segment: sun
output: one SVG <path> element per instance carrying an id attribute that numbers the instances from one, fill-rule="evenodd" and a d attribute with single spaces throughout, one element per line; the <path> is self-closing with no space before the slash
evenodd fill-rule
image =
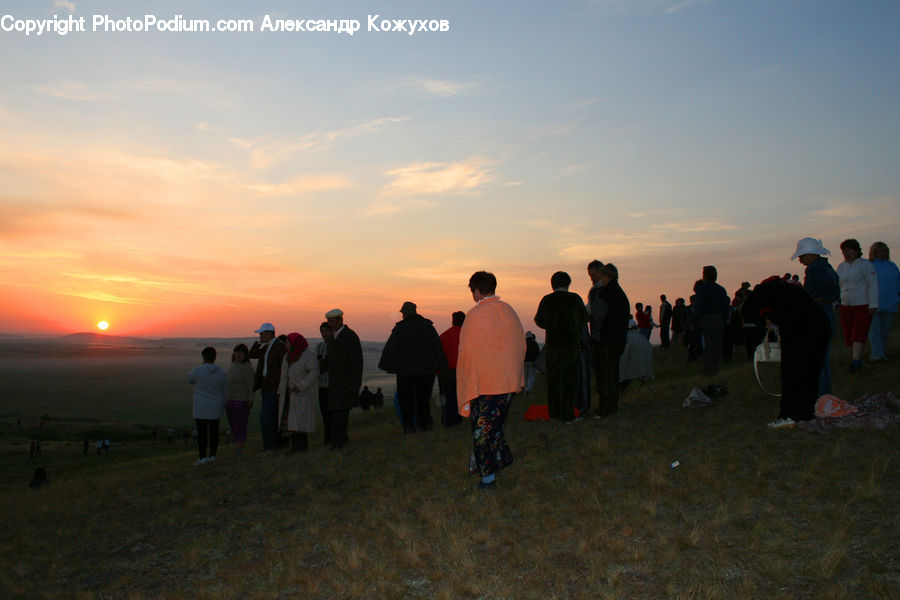
<path id="1" fill-rule="evenodd" d="M 97 328 L 104 331 L 108 329 L 109 325 L 110 324 L 106 321 L 101 321 L 97 323 Z"/>

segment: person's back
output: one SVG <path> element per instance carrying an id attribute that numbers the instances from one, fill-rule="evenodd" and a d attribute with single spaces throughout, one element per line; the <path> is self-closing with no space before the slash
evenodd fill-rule
<path id="1" fill-rule="evenodd" d="M 431 321 L 419 315 L 415 314 L 396 323 L 382 353 L 382 359 L 379 364 L 379 368 L 392 373 L 416 375 L 433 374 L 448 368 L 440 338 Z"/>
<path id="2" fill-rule="evenodd" d="M 205 363 L 195 368 L 188 374 L 188 382 L 194 385 L 194 417 L 202 419 L 217 419 L 221 417 L 222 412 L 226 398 L 227 382 L 227 375 L 221 368 L 214 364 Z"/>

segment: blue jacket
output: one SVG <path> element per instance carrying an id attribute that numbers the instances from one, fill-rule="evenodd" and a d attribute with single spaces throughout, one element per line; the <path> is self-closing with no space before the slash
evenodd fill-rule
<path id="1" fill-rule="evenodd" d="M 900 271 L 895 263 L 888 260 L 872 260 L 871 262 L 875 269 L 879 288 L 879 312 L 896 312 L 900 301 Z"/>
<path id="2" fill-rule="evenodd" d="M 704 281 L 697 289 L 695 293 L 693 308 L 693 323 L 695 324 L 699 321 L 700 317 L 711 314 L 721 314 L 723 322 L 727 322 L 730 315 L 730 299 L 728 294 L 722 286 L 714 282 Z"/>
<path id="3" fill-rule="evenodd" d="M 832 310 L 835 303 L 840 297 L 840 290 L 839 277 L 826 258 L 820 257 L 806 268 L 805 279 L 803 287 L 813 301 L 828 312 Z"/>

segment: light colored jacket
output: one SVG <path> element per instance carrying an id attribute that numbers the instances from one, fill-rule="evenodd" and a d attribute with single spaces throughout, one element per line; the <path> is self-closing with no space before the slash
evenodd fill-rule
<path id="1" fill-rule="evenodd" d="M 526 348 L 524 330 L 517 314 L 510 305 L 500 300 L 499 296 L 491 296 L 481 300 L 467 314 L 461 330 L 456 374 L 459 413 L 464 416 L 470 416 L 469 402 L 482 395 L 496 395 L 517 392 L 524 387 L 524 359 Z"/>
<path id="2" fill-rule="evenodd" d="M 307 348 L 294 363 L 289 364 L 286 356 L 282 364 L 279 388 L 279 426 L 285 407 L 285 400 L 289 398 L 289 403 L 287 419 L 287 430 L 293 432 L 314 432 L 318 405 L 318 381 L 319 371 L 318 362 L 313 349 Z"/>
<path id="3" fill-rule="evenodd" d="M 837 272 L 840 280 L 841 296 L 841 305 L 846 306 L 855 306 L 868 305 L 868 307 L 877 309 L 879 305 L 879 297 L 877 275 L 871 262 L 862 258 L 858 258 L 851 263 L 844 261 L 838 267 Z"/>
<path id="4" fill-rule="evenodd" d="M 878 307 L 879 311 L 890 312 L 897 312 L 898 304 L 900 301 L 900 271 L 895 263 L 888 260 L 876 259 L 872 263 L 877 275 L 878 286 L 879 290 L 879 300 Z"/>
<path id="5" fill-rule="evenodd" d="M 215 364 L 205 363 L 191 370 L 187 377 L 188 383 L 194 385 L 193 402 L 193 418 L 197 419 L 212 420 L 221 419 L 228 393 L 227 377 L 225 372 Z"/>

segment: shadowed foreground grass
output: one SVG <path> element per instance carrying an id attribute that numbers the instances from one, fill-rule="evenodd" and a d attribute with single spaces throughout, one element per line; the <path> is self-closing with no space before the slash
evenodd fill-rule
<path id="1" fill-rule="evenodd" d="M 624 396 L 619 417 L 570 425 L 522 420 L 526 406 L 543 398 L 542 392 L 515 400 L 507 432 L 517 462 L 501 474 L 494 492 L 475 492 L 476 479 L 466 474 L 470 425 L 404 437 L 391 410 L 351 415 L 351 444 L 341 453 L 325 449 L 317 432 L 311 452 L 301 455 L 235 456 L 225 446 L 214 464 L 192 468 L 195 453 L 181 445 L 133 444 L 104 462 L 77 456 L 75 445 L 44 443 L 45 465 L 53 481 L 38 492 L 6 480 L 0 495 L 4 508 L 4 534 L 0 540 L 0 597 L 139 598 L 672 598 L 691 599 L 900 598 L 900 523 L 897 518 L 899 426 L 882 431 L 841 430 L 822 436 L 795 430 L 768 430 L 777 403 L 758 392 L 748 363 L 740 356 L 722 372 L 731 393 L 710 409 L 683 410 L 679 403 L 700 380 L 681 348 L 655 352 L 657 380 Z M 862 378 L 844 375 L 845 350 L 835 349 L 836 393 L 849 400 L 864 392 L 898 391 L 895 364 L 869 366 Z"/>

